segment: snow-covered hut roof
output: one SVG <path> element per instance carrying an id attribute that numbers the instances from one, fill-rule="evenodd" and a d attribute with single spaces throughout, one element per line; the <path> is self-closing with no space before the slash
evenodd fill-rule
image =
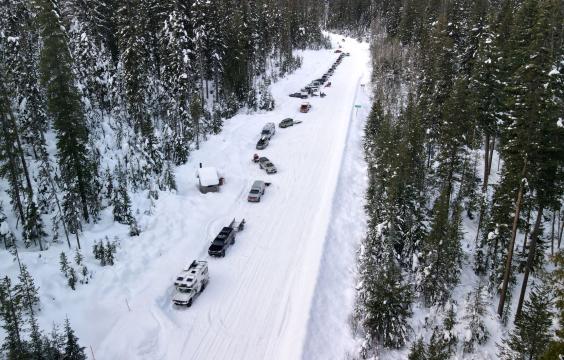
<path id="1" fill-rule="evenodd" d="M 200 183 L 201 186 L 210 186 L 217 185 L 219 184 L 219 180 L 217 171 L 215 167 L 201 167 L 203 168 L 198 168 L 198 176 Z"/>

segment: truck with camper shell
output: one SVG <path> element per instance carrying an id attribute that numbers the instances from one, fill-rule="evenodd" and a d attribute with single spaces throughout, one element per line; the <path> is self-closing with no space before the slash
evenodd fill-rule
<path id="1" fill-rule="evenodd" d="M 191 264 L 183 269 L 177 276 L 174 282 L 175 290 L 172 300 L 175 305 L 190 307 L 197 296 L 203 292 L 209 281 L 209 274 L 207 261 L 198 260 L 194 260 Z"/>

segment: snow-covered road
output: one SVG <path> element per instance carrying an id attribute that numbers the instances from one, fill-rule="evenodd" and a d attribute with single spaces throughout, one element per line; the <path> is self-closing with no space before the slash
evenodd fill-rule
<path id="1" fill-rule="evenodd" d="M 154 223 L 143 236 L 152 237 L 163 247 L 161 258 L 139 265 L 148 267 L 141 271 L 132 267 L 131 272 L 140 272 L 144 275 L 135 281 L 141 288 L 132 288 L 129 303 L 132 311 L 119 316 L 98 347 L 99 357 L 106 359 L 300 359 L 313 296 L 333 207 L 333 200 L 342 165 L 342 160 L 351 121 L 356 116 L 353 106 L 363 75 L 367 78 L 368 46 L 349 39 L 344 45 L 351 55 L 345 58 L 331 79 L 332 87 L 325 89 L 328 97 L 311 99 L 312 109 L 309 114 L 300 114 L 297 109 L 301 101 L 287 96 L 325 72 L 337 57 L 332 51 L 304 52 L 304 67 L 272 87 L 277 106 L 275 111 L 263 114 L 236 116 L 227 122 L 221 134 L 210 139 L 192 157 L 192 161 L 177 170 L 178 193 L 162 199 L 158 204 Z M 170 302 L 171 286 L 175 273 L 195 257 L 208 259 L 211 279 L 208 287 L 190 309 L 175 309 Z M 285 129 L 278 129 L 269 146 L 260 154 L 270 158 L 278 168 L 278 175 L 267 175 L 250 161 L 261 127 L 270 120 L 276 123 L 286 117 L 291 117 L 304 123 Z M 234 217 L 247 219 L 247 226 L 225 258 L 209 259 L 206 253 L 210 240 Z M 202 195 L 196 189 L 194 175 L 199 162 L 218 167 L 227 179 L 221 193 Z M 261 203 L 246 203 L 246 196 L 251 184 L 256 178 L 272 182 Z M 354 201 L 361 202 L 362 193 Z"/>
<path id="2" fill-rule="evenodd" d="M 66 301 L 59 297 L 45 307 L 52 318 L 60 318 L 68 314 L 82 342 L 91 347 L 97 359 L 245 359 L 289 359 L 314 358 L 313 350 L 324 347 L 325 357 L 341 358 L 342 345 L 331 347 L 332 335 L 345 333 L 347 309 L 338 310 L 341 305 L 351 306 L 351 284 L 344 284 L 343 278 L 350 279 L 354 248 L 362 234 L 362 218 L 356 226 L 354 215 L 362 216 L 362 207 L 364 171 L 360 147 L 361 118 L 367 114 L 368 96 L 360 84 L 369 81 L 369 46 L 348 38 L 342 47 L 352 55 L 344 58 L 331 80 L 332 86 L 324 89 L 328 97 L 309 99 L 313 109 L 305 115 L 298 112 L 300 100 L 288 96 L 325 72 L 338 56 L 331 50 L 303 52 L 303 66 L 293 74 L 273 85 L 272 92 L 276 102 L 276 111 L 250 115 L 241 114 L 227 121 L 221 134 L 211 137 L 192 155 L 189 163 L 177 169 L 178 193 L 162 194 L 151 217 L 144 217 L 142 236 L 123 241 L 116 266 L 98 270 L 92 284 L 81 288 Z M 210 284 L 190 309 L 177 309 L 171 303 L 172 283 L 176 273 L 195 258 L 209 260 Z M 235 246 L 229 248 L 225 258 L 208 258 L 207 247 L 219 230 L 234 218 L 246 218 L 247 226 L 237 237 Z M 200 162 L 219 169 L 227 181 L 219 193 L 199 194 L 194 175 Z M 287 116 L 304 122 L 286 129 L 276 128 L 276 133 L 265 151 L 255 151 L 255 145 L 262 127 L 266 122 L 278 123 Z M 247 203 L 246 197 L 251 184 L 256 178 L 272 182 L 260 203 Z M 278 168 L 278 174 L 267 175 L 250 159 L 255 152 L 268 157 Z M 341 326 L 313 340 L 324 327 L 324 313 L 311 310 L 314 305 L 324 304 L 324 310 L 340 312 L 326 326 Z M 348 270 L 349 274 L 333 282 L 335 269 Z M 335 216 L 345 216 L 344 227 L 337 229 Z M 111 233 L 113 228 L 91 228 L 100 235 Z M 331 269 L 332 257 L 346 256 Z M 357 112 L 353 107 L 358 101 L 365 107 Z M 335 306 L 327 305 L 332 292 Z"/>

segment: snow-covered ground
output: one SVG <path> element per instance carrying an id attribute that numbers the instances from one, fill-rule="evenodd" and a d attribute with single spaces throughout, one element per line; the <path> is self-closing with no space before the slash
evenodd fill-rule
<path id="1" fill-rule="evenodd" d="M 79 285 L 76 291 L 69 290 L 58 268 L 58 255 L 65 246 L 53 247 L 44 253 L 22 252 L 23 262 L 29 266 L 40 288 L 41 302 L 40 324 L 46 329 L 68 316 L 83 345 L 99 359 L 341 359 L 352 345 L 347 323 L 354 296 L 355 248 L 364 232 L 363 193 L 366 179 L 361 146 L 362 125 L 369 109 L 369 86 L 360 86 L 370 78 L 368 45 L 347 38 L 342 47 L 352 55 L 344 58 L 331 80 L 332 87 L 323 89 L 328 97 L 309 99 L 313 107 L 307 115 L 297 112 L 301 100 L 288 96 L 325 72 L 338 56 L 332 50 L 304 51 L 302 68 L 272 86 L 272 93 L 276 102 L 276 111 L 250 115 L 242 114 L 226 121 L 223 131 L 202 144 L 200 150 L 192 153 L 189 163 L 176 169 L 177 193 L 161 193 L 151 215 L 141 213 L 137 215 L 143 231 L 139 237 L 128 238 L 126 227 L 112 223 L 107 209 L 101 222 L 88 228 L 83 237 L 83 254 L 94 276 L 89 285 Z M 176 308 L 171 303 L 174 275 L 195 258 L 209 260 L 210 284 L 190 309 Z M 225 258 L 208 258 L 207 251 L 210 241 L 233 218 L 246 218 L 247 225 Z M 219 193 L 200 194 L 195 176 L 199 163 L 216 167 L 227 181 Z M 121 239 L 116 266 L 98 267 L 91 252 L 92 243 L 105 237 Z M 277 123 L 288 116 L 303 123 L 284 129 L 278 129 L 265 151 L 254 150 L 261 128 L 267 122 Z M 272 182 L 260 203 L 247 203 L 246 198 L 251 183 L 258 179 Z M 250 160 L 254 152 L 267 157 L 278 167 L 278 174 L 268 175 Z M 16 276 L 16 266 L 5 251 L 0 256 L 0 273 Z M 138 196 L 133 203 L 137 208 L 146 209 L 148 200 Z"/>

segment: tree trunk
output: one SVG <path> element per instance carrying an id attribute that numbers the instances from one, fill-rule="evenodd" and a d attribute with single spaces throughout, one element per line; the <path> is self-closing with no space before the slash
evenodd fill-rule
<path id="1" fill-rule="evenodd" d="M 62 209 L 58 197 L 53 179 L 52 179 L 50 174 L 49 173 L 48 177 L 50 185 L 54 195 L 56 205 L 59 213 L 61 217 L 61 221 L 69 249 L 71 249 L 71 246 L 68 232 L 64 218 Z"/>
<path id="2" fill-rule="evenodd" d="M 483 199 L 482 203 L 480 207 L 480 214 L 478 220 L 478 227 L 476 230 L 476 238 L 475 243 L 478 244 L 478 240 L 480 237 L 480 230 L 482 227 L 482 219 L 486 210 L 486 204 L 488 200 L 488 188 L 490 177 L 488 168 L 491 169 L 492 161 L 492 157 L 486 154 L 489 152 L 489 134 L 486 138 L 486 150 L 484 154 L 484 181 L 482 185 L 482 191 Z"/>
<path id="3" fill-rule="evenodd" d="M 514 247 L 517 230 L 522 202 L 524 189 L 524 178 L 520 182 L 519 190 L 516 205 L 511 237 L 508 249 L 507 257 L 504 272 L 503 282 L 500 297 L 498 308 L 498 316 L 502 317 L 504 308 L 509 279 L 510 278 L 512 261 Z M 526 162 L 522 172 L 524 176 L 526 169 Z"/>
<path id="4" fill-rule="evenodd" d="M 522 249 L 522 255 L 524 255 L 526 251 L 526 249 L 528 237 L 530 230 L 530 220 L 531 212 L 532 208 L 530 206 L 527 213 L 527 218 L 525 228 L 525 232 L 524 241 Z"/>
<path id="5" fill-rule="evenodd" d="M 82 171 L 82 167 L 75 155 L 73 160 L 74 162 L 78 187 L 79 196 L 81 201 L 82 213 L 85 221 L 89 223 L 88 201 L 87 199 L 88 197 L 86 193 L 86 186 L 84 177 Z"/>
<path id="6" fill-rule="evenodd" d="M 75 236 L 76 236 L 76 240 L 78 248 L 79 249 L 81 249 L 81 247 L 79 238 L 78 231 L 76 231 Z"/>
<path id="7" fill-rule="evenodd" d="M 33 189 L 28 169 L 20 139 L 19 134 L 16 123 L 14 118 L 10 113 L 10 117 L 12 122 L 12 126 L 14 131 L 14 135 L 16 142 L 19 156 L 22 167 L 26 181 L 28 194 L 29 198 L 29 202 L 33 201 Z"/>
<path id="8" fill-rule="evenodd" d="M 531 237 L 531 242 L 523 279 L 519 300 L 515 316 L 516 320 L 520 315 L 524 300 L 529 274 L 532 268 L 534 260 L 537 241 L 539 236 L 540 228 L 544 206 L 540 205 L 537 215 L 534 228 Z"/>
<path id="9" fill-rule="evenodd" d="M 487 172 L 488 178 L 491 173 L 491 169 L 493 161 L 493 154 L 495 147 L 495 143 L 496 139 L 495 136 L 494 136 L 491 141 L 490 148 L 489 160 Z M 499 156 L 498 158 L 498 172 L 499 170 Z"/>
<path id="10" fill-rule="evenodd" d="M 551 254 L 553 257 L 554 253 L 554 247 L 555 223 L 556 213 L 554 210 L 552 215 L 551 234 Z"/>
<path id="11" fill-rule="evenodd" d="M 560 232 L 558 236 L 558 249 L 560 249 L 560 245 L 562 242 L 562 235 L 564 232 L 564 221 L 562 221 L 562 223 L 560 225 Z"/>
<path id="12" fill-rule="evenodd" d="M 431 166 L 431 162 L 432 146 L 430 141 L 427 146 L 427 169 L 430 169 Z"/>
<path id="13" fill-rule="evenodd" d="M 17 211 L 23 224 L 26 219 L 21 200 L 20 189 L 21 185 L 19 177 L 17 173 L 17 162 L 15 156 L 12 151 L 12 147 L 10 143 L 10 131 L 6 119 L 9 115 L 7 109 L 3 108 L 9 106 L 9 103 L 5 103 L 7 100 L 4 95 L 0 104 L 0 118 L 2 121 L 2 128 L 4 133 L 5 149 L 9 166 L 10 185 L 14 194 L 13 200 Z"/>
<path id="14" fill-rule="evenodd" d="M 484 162 L 484 170 L 483 179 L 482 192 L 486 192 L 489 176 L 488 169 L 490 161 L 491 161 L 489 157 L 490 139 L 490 135 L 488 132 L 486 135 L 485 141 Z"/>
<path id="15" fill-rule="evenodd" d="M 479 215 L 478 224 L 476 232 L 475 243 L 477 245 L 479 240 L 480 230 L 481 230 L 483 214 L 484 214 L 486 206 L 486 199 L 484 198 L 481 204 L 480 212 Z"/>

